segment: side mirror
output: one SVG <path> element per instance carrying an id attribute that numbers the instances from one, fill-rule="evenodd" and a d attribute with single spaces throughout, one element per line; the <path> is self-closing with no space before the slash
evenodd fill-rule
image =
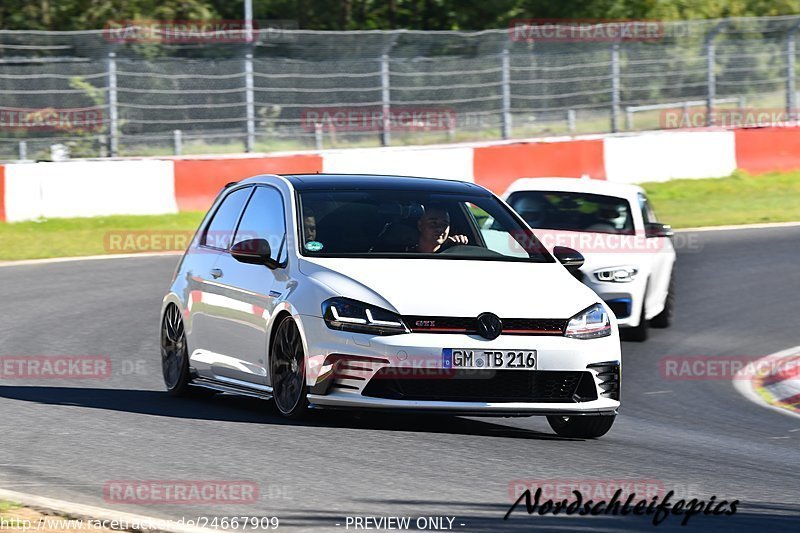
<path id="1" fill-rule="evenodd" d="M 234 244 L 231 248 L 230 253 L 236 260 L 243 263 L 261 265 L 274 269 L 278 267 L 279 263 L 271 258 L 271 250 L 268 241 L 264 239 L 247 239 Z"/>
<path id="2" fill-rule="evenodd" d="M 553 254 L 557 260 L 571 272 L 577 271 L 584 263 L 584 258 L 582 254 L 575 250 L 567 247 L 557 246 L 553 250 Z"/>
<path id="3" fill-rule="evenodd" d="M 661 237 L 672 237 L 674 234 L 674 232 L 670 225 L 659 223 L 650 222 L 645 224 L 645 234 L 646 238 Z"/>

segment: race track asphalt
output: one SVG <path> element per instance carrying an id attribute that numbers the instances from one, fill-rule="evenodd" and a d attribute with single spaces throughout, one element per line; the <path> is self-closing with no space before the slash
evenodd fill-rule
<path id="1" fill-rule="evenodd" d="M 172 399 L 163 392 L 157 338 L 159 305 L 178 257 L 149 257 L 3 267 L 0 272 L 0 357 L 39 355 L 100 355 L 112 358 L 112 373 L 104 380 L 36 380 L 0 379 L 0 488 L 172 519 L 202 516 L 278 516 L 282 528 L 345 530 L 345 516 L 455 516 L 455 531 L 532 530 L 653 530 L 650 517 L 541 517 L 518 508 L 507 522 L 502 520 L 511 503 L 508 486 L 515 480 L 593 480 L 599 482 L 652 480 L 689 498 L 740 500 L 735 516 L 694 516 L 683 529 L 673 516 L 655 529 L 662 531 L 800 530 L 800 420 L 753 404 L 737 393 L 729 379 L 676 380 L 661 375 L 658 361 L 667 356 L 761 356 L 800 344 L 800 227 L 695 233 L 695 246 L 679 250 L 677 314 L 672 329 L 653 330 L 647 343 L 623 343 L 624 368 L 621 413 L 611 433 L 594 442 L 556 438 L 543 418 L 443 418 L 427 416 L 324 414 L 302 423 L 286 422 L 274 414 L 267 402 L 224 395 L 209 399 Z M 104 501 L 103 487 L 112 480 L 252 480 L 260 486 L 260 500 L 256 504 L 126 505 Z"/>

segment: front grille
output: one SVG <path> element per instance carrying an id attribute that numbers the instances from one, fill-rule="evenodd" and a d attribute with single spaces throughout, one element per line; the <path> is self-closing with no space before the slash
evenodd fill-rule
<path id="1" fill-rule="evenodd" d="M 478 330 L 477 323 L 477 317 L 452 317 L 404 316 L 403 319 L 406 325 L 415 333 L 454 333 L 477 334 Z M 500 318 L 503 325 L 502 334 L 515 335 L 563 335 L 569 320 L 563 319 Z"/>
<path id="2" fill-rule="evenodd" d="M 598 399 L 592 373 L 584 371 L 472 370 L 435 370 L 422 377 L 416 372 L 413 377 L 400 375 L 396 369 L 384 368 L 377 373 L 362 392 L 364 396 L 398 400 L 484 402 L 544 402 L 557 403 L 590 401 Z"/>

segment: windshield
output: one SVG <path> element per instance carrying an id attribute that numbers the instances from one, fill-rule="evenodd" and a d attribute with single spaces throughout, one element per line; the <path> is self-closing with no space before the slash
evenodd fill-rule
<path id="1" fill-rule="evenodd" d="M 300 248 L 303 255 L 321 257 L 382 257 L 468 259 L 536 262 L 554 262 L 552 258 L 527 227 L 521 224 L 503 204 L 494 197 L 391 190 L 302 191 L 298 194 L 300 209 Z M 484 222 L 489 219 L 494 221 L 487 226 Z"/>
<path id="2" fill-rule="evenodd" d="M 544 191 L 522 191 L 513 193 L 507 201 L 533 229 L 543 229 L 635 235 L 631 209 L 628 201 L 622 198 L 609 196 L 576 192 Z"/>

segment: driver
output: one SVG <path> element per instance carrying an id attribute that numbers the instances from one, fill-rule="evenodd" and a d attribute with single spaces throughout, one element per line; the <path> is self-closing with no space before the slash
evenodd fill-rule
<path id="1" fill-rule="evenodd" d="M 519 200 L 514 203 L 513 207 L 528 224 L 533 228 L 539 228 L 544 224 L 546 216 L 546 208 L 545 201 L 537 196 L 523 195 Z"/>
<path id="2" fill-rule="evenodd" d="M 419 231 L 419 237 L 417 243 L 407 248 L 406 251 L 410 251 L 426 253 L 435 253 L 455 244 L 468 244 L 468 238 L 464 235 L 450 235 L 450 217 L 448 211 L 442 204 L 432 204 L 425 206 L 424 214 L 419 219 L 417 223 L 417 228 Z"/>

